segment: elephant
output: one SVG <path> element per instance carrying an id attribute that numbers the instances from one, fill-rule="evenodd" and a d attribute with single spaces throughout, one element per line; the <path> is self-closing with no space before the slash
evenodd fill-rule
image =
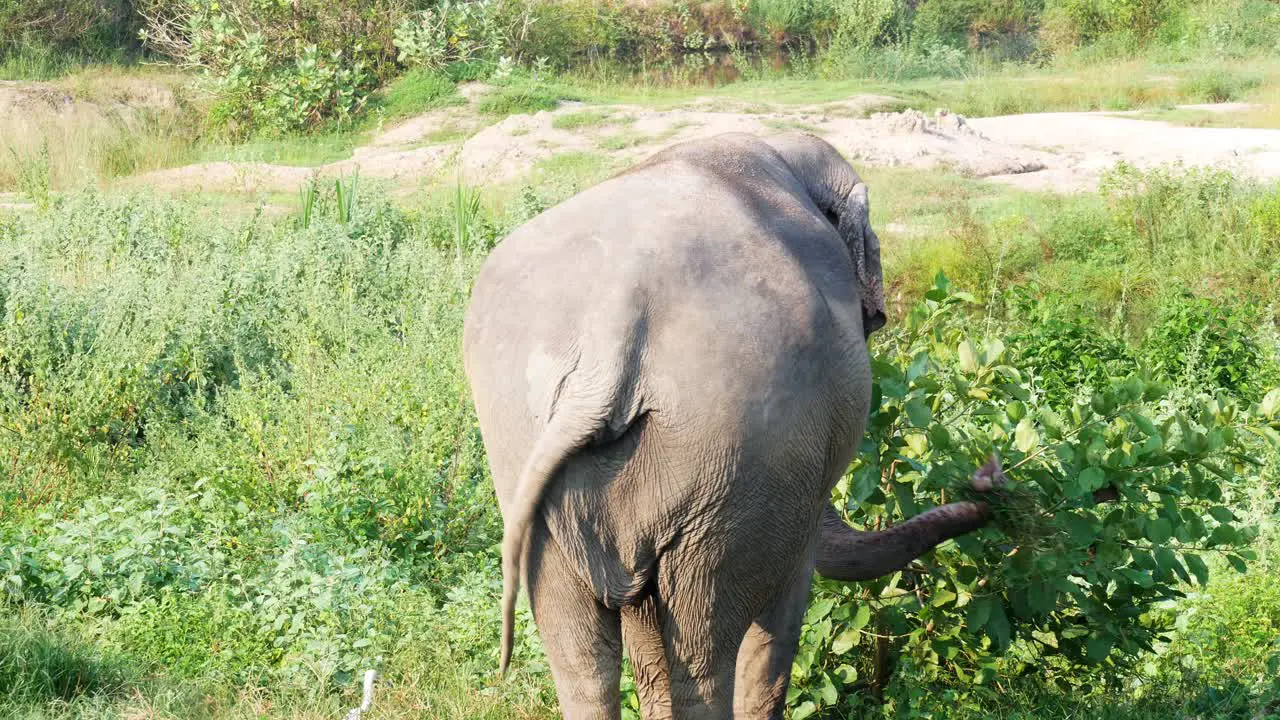
<path id="1" fill-rule="evenodd" d="M 674 144 L 533 217 L 506 236 L 481 263 L 466 307 L 462 340 L 464 367 L 503 522 L 501 675 L 509 669 L 517 593 L 524 588 L 547 655 L 561 711 L 568 720 L 619 719 L 622 651 L 631 661 L 644 719 L 781 718 L 813 574 L 840 580 L 864 580 L 899 570 L 941 542 L 984 526 L 992 512 L 982 499 L 944 504 L 879 533 L 848 527 L 831 503 L 833 488 L 850 464 L 869 419 L 872 383 L 867 338 L 887 322 L 878 237 L 871 228 L 867 184 L 831 144 L 811 133 L 789 132 L 766 136 L 730 133 Z"/>

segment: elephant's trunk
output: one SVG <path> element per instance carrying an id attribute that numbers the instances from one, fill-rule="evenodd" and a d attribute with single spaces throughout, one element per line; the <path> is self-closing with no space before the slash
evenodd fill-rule
<path id="1" fill-rule="evenodd" d="M 874 579 L 905 568 L 909 563 L 945 540 L 962 535 L 984 526 L 991 517 L 991 509 L 983 502 L 957 502 L 934 508 L 903 523 L 878 532 L 858 531 L 847 525 L 833 506 L 827 505 L 823 515 L 817 569 L 818 573 L 829 579 L 851 581 Z"/>

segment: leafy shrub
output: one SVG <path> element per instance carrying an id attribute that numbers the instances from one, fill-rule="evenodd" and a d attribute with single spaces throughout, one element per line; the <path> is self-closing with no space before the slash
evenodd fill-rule
<path id="1" fill-rule="evenodd" d="M 42 78 L 54 75 L 79 61 L 118 58 L 136 49 L 135 37 L 140 22 L 129 3 L 122 0 L 0 0 L 0 67 L 12 70 L 24 69 L 18 75 L 23 78 Z"/>
<path id="2" fill-rule="evenodd" d="M 1257 84 L 1257 80 L 1242 78 L 1219 69 L 1199 71 L 1182 80 L 1180 91 L 1197 102 L 1222 103 L 1238 99 L 1247 90 Z"/>
<path id="3" fill-rule="evenodd" d="M 1043 13 L 1040 37 L 1047 49 L 1055 53 L 1068 52 L 1086 44 L 1097 42 L 1109 36 L 1122 38 L 1134 45 L 1144 44 L 1155 38 L 1159 30 L 1185 11 L 1187 4 L 1182 0 L 1046 0 Z"/>
<path id="4" fill-rule="evenodd" d="M 1201 553 L 1220 552 L 1240 571 L 1255 553 L 1245 548 L 1255 533 L 1226 508 L 1242 490 L 1236 478 L 1249 473 L 1247 429 L 1280 428 L 1280 390 L 1268 403 L 1250 410 L 1229 400 L 1203 398 L 1187 413 L 1161 402 L 1167 391 L 1161 384 L 1132 375 L 1059 412 L 1035 402 L 1026 374 L 1004 363 L 1005 345 L 996 337 L 979 343 L 965 337 L 964 293 L 953 293 L 943 277 L 903 325 L 879 343 L 873 354 L 875 380 L 868 438 L 850 473 L 837 486 L 836 496 L 856 524 L 867 528 L 896 523 L 949 499 L 970 495 L 964 480 L 991 452 L 1002 456 L 1012 485 L 995 496 L 997 524 L 946 544 L 913 568 L 857 586 L 818 579 L 805 623 L 790 697 L 799 718 L 821 711 L 849 712 L 889 685 L 892 666 L 910 667 L 911 683 L 984 685 L 1004 676 L 1109 663 L 1123 665 L 1153 645 L 1162 628 L 1143 613 L 1158 603 L 1180 597 L 1185 583 L 1207 583 L 1210 570 Z"/>
<path id="5" fill-rule="evenodd" d="M 1191 4 L 1188 35 L 1222 55 L 1231 56 L 1242 56 L 1250 51 L 1274 49 L 1280 40 L 1280 8 L 1274 3 L 1263 0 L 1217 0 L 1208 2 L 1199 2 Z"/>
<path id="6" fill-rule="evenodd" d="M 1256 400 L 1280 377 L 1274 357 L 1269 357 L 1257 340 L 1257 330 L 1263 318 L 1233 298 L 1213 299 L 1193 296 L 1185 291 L 1161 304 L 1161 315 L 1147 333 L 1141 350 L 1153 370 L 1183 386 L 1225 392 L 1246 400 Z"/>
<path id="7" fill-rule="evenodd" d="M 398 51 L 397 60 L 407 66 L 437 70 L 453 63 L 466 62 L 479 58 L 495 60 L 507 49 L 508 40 L 500 24 L 494 1 L 460 2 L 444 0 L 436 6 L 422 11 L 416 15 L 401 21 L 396 27 L 394 43 Z"/>
<path id="8" fill-rule="evenodd" d="M 0 485 L 0 612 L 38 604 L 63 619 L 100 618 L 119 650 L 186 674 L 217 673 L 244 683 L 265 682 L 332 693 L 402 647 L 414 606 L 430 607 L 460 575 L 483 567 L 495 572 L 494 545 L 501 533 L 455 348 L 474 255 L 500 226 L 471 204 L 449 215 L 409 217 L 377 193 L 345 184 L 344 196 L 319 189 L 311 201 L 309 221 L 207 223 L 192 204 L 86 194 L 59 199 L 49 214 L 18 216 L 0 226 L 0 303 L 6 315 L 0 339 L 0 399 L 8 430 L 0 445 L 8 461 Z M 436 233 L 455 237 L 437 246 Z"/>
<path id="9" fill-rule="evenodd" d="M 1018 295 L 1017 328 L 1007 339 L 1011 363 L 1031 373 L 1037 390 L 1043 393 L 1045 404 L 1058 409 L 1069 408 L 1082 391 L 1091 397 L 1094 391 L 1104 389 L 1114 381 L 1138 371 L 1137 360 L 1123 339 L 1111 336 L 1096 316 L 1087 317 L 1078 311 L 1073 312 L 1052 307 L 1039 302 L 1028 294 L 1029 288 L 1015 288 Z"/>
<path id="10" fill-rule="evenodd" d="M 1106 174 L 1100 184 L 1100 192 L 1115 214 L 1117 223 L 1133 240 L 1128 250 L 1135 257 L 1141 255 L 1159 264 L 1193 257 L 1208 265 L 1233 257 L 1268 257 L 1278 245 L 1268 225 L 1253 223 L 1263 199 L 1272 194 L 1225 169 L 1189 168 L 1176 164 L 1143 171 L 1122 162 Z"/>
<path id="11" fill-rule="evenodd" d="M 395 0 L 364 0 L 354 3 L 330 3 L 313 0 L 293 3 L 256 0 L 155 0 L 145 13 L 148 21 L 144 36 L 151 47 L 172 57 L 184 66 L 202 70 L 220 96 L 214 119 L 236 128 L 284 132 L 310 128 L 328 120 L 345 120 L 360 109 L 371 90 L 395 68 L 392 34 L 405 8 Z"/>
<path id="12" fill-rule="evenodd" d="M 953 46 L 982 49 L 1028 32 L 1037 7 L 1022 0 L 1002 0 L 998 2 L 982 2 L 978 0 L 927 0 L 918 5 L 912 26 L 912 40 L 919 43 L 939 42 Z"/>

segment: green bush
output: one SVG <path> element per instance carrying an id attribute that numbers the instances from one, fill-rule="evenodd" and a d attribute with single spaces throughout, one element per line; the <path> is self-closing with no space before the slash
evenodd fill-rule
<path id="1" fill-rule="evenodd" d="M 443 0 L 437 6 L 423 10 L 411 17 L 401 21 L 396 27 L 394 43 L 398 51 L 397 60 L 408 67 L 438 70 L 454 63 L 463 63 L 482 58 L 495 61 L 506 52 L 509 40 L 501 23 L 496 0 L 486 0 L 456 3 L 451 0 Z"/>
<path id="2" fill-rule="evenodd" d="M 1201 46 L 1205 46 L 1222 55 L 1241 57 L 1251 52 L 1274 50 L 1280 43 L 1280 5 L 1264 0 L 1215 0 L 1208 2 L 1191 3 L 1186 33 Z"/>
<path id="3" fill-rule="evenodd" d="M 1007 338 L 1011 363 L 1030 372 L 1047 405 L 1060 409 L 1069 408 L 1082 393 L 1086 397 L 1139 370 L 1137 360 L 1124 339 L 1112 336 L 1094 312 L 1065 310 L 1041 302 L 1032 295 L 1034 288 L 1014 288 L 1017 298 L 1016 329 Z"/>
<path id="4" fill-rule="evenodd" d="M 1257 554 L 1246 548 L 1256 532 L 1227 508 L 1247 490 L 1256 435 L 1280 430 L 1280 389 L 1254 408 L 1201 395 L 1189 412 L 1162 403 L 1167 391 L 1161 383 L 1133 374 L 1059 410 L 1035 402 L 1029 375 L 1007 364 L 1005 344 L 996 336 L 982 341 L 968 337 L 964 293 L 954 293 L 941 278 L 904 324 L 876 344 L 873 360 L 875 378 L 869 436 L 850 473 L 837 486 L 836 497 L 857 526 L 873 527 L 900 522 L 946 500 L 971 496 L 967 476 L 990 454 L 1002 456 L 1011 485 L 995 494 L 996 524 L 941 547 L 911 569 L 856 586 L 818 579 L 805 622 L 790 695 L 796 718 L 819 712 L 850 713 L 888 687 L 893 666 L 906 668 L 915 687 L 984 686 L 1006 676 L 1057 669 L 1083 678 L 1100 663 L 1129 668 L 1158 638 L 1164 627 L 1144 614 L 1159 603 L 1180 598 L 1187 584 L 1209 582 L 1204 553 L 1222 553 L 1239 571 Z"/>
<path id="5" fill-rule="evenodd" d="M 1001 0 L 997 2 L 983 2 L 979 0 L 927 0 L 918 5 L 912 28 L 913 41 L 921 43 L 939 42 L 958 47 L 984 49 L 1027 34 L 1043 4 L 1034 0 Z"/>
<path id="6" fill-rule="evenodd" d="M 1105 175 L 1100 185 L 1100 192 L 1115 215 L 1115 222 L 1127 236 L 1127 259 L 1138 261 L 1140 256 L 1159 264 L 1198 260 L 1206 267 L 1240 257 L 1269 258 L 1280 248 L 1280 240 L 1266 219 L 1268 205 L 1277 190 L 1259 186 L 1227 170 L 1207 168 L 1187 168 L 1177 164 L 1144 171 L 1123 163 Z"/>
<path id="7" fill-rule="evenodd" d="M 1130 49 L 1149 43 L 1184 13 L 1189 5 L 1185 0 L 1045 0 L 1040 36 L 1048 51 L 1059 53 L 1068 52 L 1081 46 L 1109 39 L 1118 40 Z"/>
<path id="8" fill-rule="evenodd" d="M 1198 297 L 1183 291 L 1160 305 L 1160 315 L 1145 337 L 1141 350 L 1148 365 L 1156 372 L 1186 387 L 1219 390 L 1246 400 L 1256 400 L 1280 378 L 1279 358 L 1269 355 L 1258 340 L 1258 330 L 1264 320 L 1264 315 L 1231 297 L 1216 299 Z"/>
<path id="9" fill-rule="evenodd" d="M 235 129 L 283 132 L 311 128 L 330 120 L 347 120 L 362 107 L 369 93 L 396 69 L 393 33 L 405 13 L 405 4 L 396 0 L 361 0 L 355 3 L 331 3 L 314 0 L 279 2 L 269 0 L 153 0 L 143 35 L 150 47 L 173 58 L 183 66 L 200 69 L 211 82 L 219 97 L 214 119 Z"/>

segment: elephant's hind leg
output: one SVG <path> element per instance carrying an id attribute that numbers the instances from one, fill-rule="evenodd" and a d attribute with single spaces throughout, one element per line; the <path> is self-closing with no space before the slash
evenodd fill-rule
<path id="1" fill-rule="evenodd" d="M 796 652 L 811 585 L 812 571 L 806 570 L 749 628 L 739 650 L 737 661 L 734 707 L 734 720 L 783 720 L 792 664 Z"/>
<path id="2" fill-rule="evenodd" d="M 616 720 L 620 719 L 621 633 L 619 613 L 600 604 L 580 579 L 544 526 L 540 523 L 532 538 L 528 571 L 531 606 L 550 665 L 564 720 Z"/>
<path id="3" fill-rule="evenodd" d="M 708 558 L 703 547 L 683 547 L 665 555 L 658 565 L 658 590 L 655 600 L 656 613 L 664 644 L 669 677 L 672 718 L 676 720 L 730 720 L 733 714 L 734 672 L 738 648 L 752 617 L 747 596 L 736 591 L 744 582 L 723 565 Z"/>
<path id="4" fill-rule="evenodd" d="M 651 593 L 640 604 L 622 608 L 622 624 L 624 644 L 632 667 L 643 720 L 672 720 L 670 673 L 666 657 L 655 597 Z"/>

